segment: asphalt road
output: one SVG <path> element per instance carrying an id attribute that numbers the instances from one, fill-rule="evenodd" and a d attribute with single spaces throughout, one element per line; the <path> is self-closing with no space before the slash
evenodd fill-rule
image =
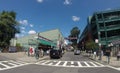
<path id="1" fill-rule="evenodd" d="M 0 70 L 0 73 L 120 73 L 120 71 L 110 68 L 102 64 L 98 63 L 94 61 L 93 61 L 87 57 L 85 57 L 81 55 L 74 55 L 74 53 L 72 52 L 69 52 L 65 53 L 61 59 L 49 59 L 43 60 L 33 64 L 26 64 L 26 62 L 24 66 L 23 63 L 21 66 L 17 66 L 14 68 L 7 69 L 3 70 Z M 5 63 L 12 64 L 8 62 L 7 62 Z"/>

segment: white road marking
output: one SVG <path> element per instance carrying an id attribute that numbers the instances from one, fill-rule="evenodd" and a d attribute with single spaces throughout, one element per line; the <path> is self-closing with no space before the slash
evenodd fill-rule
<path id="1" fill-rule="evenodd" d="M 35 63 L 39 65 L 51 66 L 64 67 L 77 67 L 75 68 L 79 67 L 77 68 L 81 67 L 85 67 L 83 68 L 88 67 L 103 67 L 105 66 L 101 64 L 93 61 L 65 61 L 51 60 L 45 60 L 47 61 L 43 61 L 42 63 L 37 62 L 39 63 Z M 41 62 L 41 61 L 40 60 L 40 62 Z M 81 63 L 82 63 L 82 64 L 81 65 Z"/>
<path id="2" fill-rule="evenodd" d="M 62 62 L 60 61 L 59 60 L 57 64 L 54 65 L 56 66 L 60 66 L 58 65 Z"/>
<path id="3" fill-rule="evenodd" d="M 27 63 L 19 61 L 7 60 L 9 61 L 0 61 L 0 65 L 4 67 L 3 68 L 1 67 L 0 66 L 0 70 L 5 70 L 14 68 L 26 65 L 30 64 L 31 63 Z M 3 62 L 4 62 L 4 63 L 3 64 Z M 5 63 L 7 64 L 4 64 Z M 10 65 L 7 65 L 8 64 Z M 13 66 L 10 66 L 11 65 Z"/>
<path id="4" fill-rule="evenodd" d="M 92 62 L 91 62 L 90 63 L 96 67 L 98 66 L 94 63 Z"/>
<path id="5" fill-rule="evenodd" d="M 40 64 L 45 65 L 47 65 L 45 64 L 51 61 L 49 60 L 46 61 Z"/>
<path id="6" fill-rule="evenodd" d="M 14 66 L 16 66 L 16 64 L 11 63 L 7 63 Z"/>
<path id="7" fill-rule="evenodd" d="M 77 64 L 78 62 L 78 67 L 82 67 L 81 63 L 78 61 Z"/>
<path id="8" fill-rule="evenodd" d="M 45 62 L 47 60 L 42 60 L 38 62 L 35 64 L 39 64 Z"/>
<path id="9" fill-rule="evenodd" d="M 91 67 L 90 66 L 87 62 L 83 62 L 85 63 L 87 67 Z"/>
<path id="10" fill-rule="evenodd" d="M 66 66 L 67 65 L 67 61 L 64 61 L 64 64 L 61 66 Z"/>
<path id="11" fill-rule="evenodd" d="M 97 62 L 94 62 L 97 64 L 101 66 L 105 66 L 104 65 Z"/>
<path id="12" fill-rule="evenodd" d="M 69 62 L 72 64 L 69 66 L 74 67 L 74 61 Z"/>
<path id="13" fill-rule="evenodd" d="M 1 65 L 7 68 L 9 68 L 11 67 L 5 64 L 1 63 L 0 64 Z"/>
<path id="14" fill-rule="evenodd" d="M 11 60 L 9 61 L 17 64 L 21 64 L 21 63 Z"/>

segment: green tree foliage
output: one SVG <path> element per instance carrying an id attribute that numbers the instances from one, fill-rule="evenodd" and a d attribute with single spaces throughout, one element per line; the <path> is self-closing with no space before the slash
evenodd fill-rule
<path id="1" fill-rule="evenodd" d="M 16 47 L 21 47 L 21 44 L 20 43 L 16 43 Z"/>
<path id="2" fill-rule="evenodd" d="M 99 48 L 98 44 L 97 44 L 92 40 L 88 40 L 85 45 L 86 45 L 86 49 L 89 50 L 97 50 Z"/>
<path id="3" fill-rule="evenodd" d="M 4 12 L 0 12 L 0 39 L 1 37 L 0 42 L 0 47 L 3 48 L 7 46 L 9 46 L 11 38 L 14 38 L 16 33 L 19 33 L 19 25 L 17 21 L 16 20 L 16 13 L 12 11 L 8 12 L 9 11 L 2 11 Z"/>
<path id="4" fill-rule="evenodd" d="M 70 32 L 69 39 L 70 37 L 69 41 L 72 42 L 72 45 L 75 46 L 77 45 L 77 42 L 79 38 L 80 30 L 78 27 L 73 27 L 71 31 Z M 74 39 L 75 38 L 77 39 Z"/>

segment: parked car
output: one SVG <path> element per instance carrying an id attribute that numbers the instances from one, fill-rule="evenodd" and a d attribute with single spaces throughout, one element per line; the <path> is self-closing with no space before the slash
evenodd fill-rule
<path id="1" fill-rule="evenodd" d="M 50 58 L 61 58 L 62 56 L 62 51 L 61 50 L 57 48 L 54 48 L 50 50 Z"/>
<path id="2" fill-rule="evenodd" d="M 76 49 L 75 51 L 74 49 L 74 55 L 80 55 L 80 50 Z"/>
<path id="3" fill-rule="evenodd" d="M 9 52 L 12 53 L 17 52 L 17 48 L 14 46 L 10 46 L 9 48 Z"/>

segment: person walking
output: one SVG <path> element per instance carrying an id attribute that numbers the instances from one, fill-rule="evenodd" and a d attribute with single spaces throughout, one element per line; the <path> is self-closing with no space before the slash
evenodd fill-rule
<path id="1" fill-rule="evenodd" d="M 35 48 L 35 58 L 38 59 L 39 59 L 40 56 L 39 55 L 40 52 L 38 48 Z"/>
<path id="2" fill-rule="evenodd" d="M 33 50 L 31 46 L 30 47 L 29 52 L 30 56 L 32 56 Z"/>
<path id="3" fill-rule="evenodd" d="M 119 62 L 120 58 L 120 49 L 117 54 L 117 59 Z"/>
<path id="4" fill-rule="evenodd" d="M 95 50 L 94 53 L 94 59 L 96 59 L 97 54 Z"/>
<path id="5" fill-rule="evenodd" d="M 110 63 L 110 59 L 111 53 L 110 49 L 107 49 L 106 51 L 107 63 L 109 64 Z"/>

